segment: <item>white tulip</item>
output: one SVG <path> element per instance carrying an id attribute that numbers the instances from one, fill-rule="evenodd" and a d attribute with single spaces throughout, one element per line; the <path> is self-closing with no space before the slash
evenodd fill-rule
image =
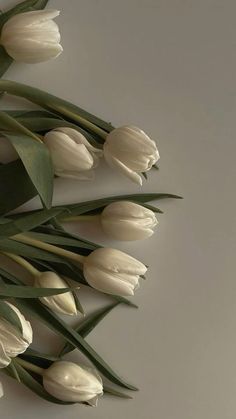
<path id="1" fill-rule="evenodd" d="M 44 138 L 44 142 L 51 154 L 55 172 L 56 175 L 67 178 L 74 178 L 84 180 L 93 178 L 93 169 L 99 164 L 99 159 L 102 155 L 102 151 L 93 147 L 81 133 L 74 129 L 65 127 L 66 128 L 57 128 L 47 133 Z"/>
<path id="2" fill-rule="evenodd" d="M 153 233 L 153 229 L 158 223 L 154 212 L 142 206 L 132 202 L 126 201 L 117 201 L 112 203 L 105 207 L 102 213 L 100 218 L 103 230 L 110 236 L 115 239 L 120 240 L 126 241 L 139 240 L 144 239 L 150 237 Z"/>
<path id="3" fill-rule="evenodd" d="M 64 50 L 60 44 L 60 35 L 58 25 L 52 20 L 60 14 L 60 12 L 56 10 L 42 10 L 17 14 L 9 19 L 3 26 L 1 34 L 0 43 L 6 50 L 9 55 L 16 61 L 27 63 L 39 63 L 56 57 Z"/>
<path id="4" fill-rule="evenodd" d="M 0 317 L 0 368 L 4 368 L 10 364 L 12 358 L 13 358 L 24 352 L 32 342 L 33 332 L 30 324 L 16 307 L 9 303 L 7 303 L 14 311 L 18 317 L 22 328 L 22 332 L 15 326 L 9 322 L 4 318 Z"/>
<path id="5" fill-rule="evenodd" d="M 72 292 L 67 292 L 62 294 L 40 298 L 41 302 L 57 313 L 64 314 L 72 316 L 77 314 L 77 310 L 74 298 Z M 61 278 L 55 273 L 50 271 L 46 271 L 35 276 L 35 281 L 34 285 L 37 287 L 48 288 L 67 288 L 68 284 Z"/>
<path id="6" fill-rule="evenodd" d="M 150 170 L 160 157 L 155 142 L 149 138 L 147 134 L 139 128 L 132 126 L 124 126 L 115 129 L 108 134 L 104 146 L 104 155 L 105 159 L 110 166 L 119 170 L 137 184 L 142 185 L 142 179 L 141 174 Z"/>
<path id="7" fill-rule="evenodd" d="M 80 366 L 71 362 L 63 361 L 59 361 L 52 364 L 43 374 L 43 384 L 46 391 L 57 399 L 67 402 L 86 402 L 96 407 L 98 396 L 103 395 L 103 387 L 102 380 L 97 371 L 91 368 L 83 367 Z"/>
<path id="8" fill-rule="evenodd" d="M 134 295 L 134 291 L 139 287 L 139 278 L 146 273 L 147 269 L 145 265 L 134 258 L 121 251 L 110 248 L 99 248 L 90 253 L 85 259 L 83 267 L 83 271 L 85 278 L 89 285 L 98 290 L 109 294 L 113 294 L 123 296 L 129 296 Z"/>

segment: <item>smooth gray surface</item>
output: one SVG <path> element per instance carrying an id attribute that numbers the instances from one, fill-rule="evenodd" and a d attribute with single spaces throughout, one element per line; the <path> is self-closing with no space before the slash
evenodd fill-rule
<path id="1" fill-rule="evenodd" d="M 232 0 L 181 0 L 96 0 L 50 0 L 50 7 L 61 9 L 60 24 L 64 54 L 54 62 L 32 66 L 13 65 L 5 77 L 38 86 L 70 100 L 116 124 L 132 123 L 144 128 L 157 143 L 161 156 L 159 172 L 151 174 L 142 191 L 166 191 L 182 194 L 185 200 L 160 203 L 166 214 L 159 217 L 160 223 L 155 235 L 149 241 L 126 244 L 101 241 L 101 236 L 90 231 L 88 237 L 120 248 L 141 259 L 150 266 L 148 277 L 135 298 L 141 307 L 138 311 L 121 307 L 112 313 L 89 338 L 89 342 L 121 373 L 141 387 L 131 402 L 107 398 L 101 400 L 97 409 L 79 407 L 64 408 L 47 404 L 8 379 L 2 378 L 6 395 L 1 401 L 1 415 L 13 419 L 46 418 L 115 419 L 122 418 L 137 419 L 236 419 L 236 343 L 235 220 L 235 152 L 235 75 L 236 71 L 235 48 L 235 23 L 236 3 Z M 140 192 L 139 188 L 104 166 L 99 169 L 95 182 L 90 184 L 57 180 L 56 185 L 55 202 L 69 202 L 119 193 Z M 84 302 L 92 307 L 90 297 L 82 293 Z M 42 340 L 44 332 L 37 332 L 36 341 Z M 0 7 L 16 2 L 1 0 Z M 76 351 L 72 358 L 79 360 Z"/>

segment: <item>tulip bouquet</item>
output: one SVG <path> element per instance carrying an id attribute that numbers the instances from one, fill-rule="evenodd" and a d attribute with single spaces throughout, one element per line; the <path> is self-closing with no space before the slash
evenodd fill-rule
<path id="1" fill-rule="evenodd" d="M 181 197 L 167 193 L 144 193 L 109 197 L 71 204 L 52 206 L 54 177 L 73 178 L 79 180 L 89 180 L 93 178 L 100 161 L 103 157 L 107 164 L 141 186 L 149 170 L 156 169 L 159 154 L 156 144 L 144 131 L 132 125 L 115 128 L 109 123 L 75 105 L 41 90 L 16 82 L 0 79 L 0 92 L 3 102 L 5 94 L 20 97 L 34 105 L 34 110 L 0 110 L 0 133 L 2 141 L 7 141 L 15 151 L 15 157 L 9 163 L 0 163 L 0 252 L 3 259 L 0 270 L 0 370 L 28 387 L 39 396 L 52 403 L 63 404 L 81 403 L 96 406 L 98 397 L 105 393 L 115 396 L 129 398 L 129 394 L 116 389 L 116 385 L 128 390 L 138 389 L 120 377 L 88 343 L 86 337 L 109 312 L 119 304 L 137 307 L 128 297 L 132 297 L 147 273 L 147 268 L 144 263 L 121 251 L 113 248 L 106 248 L 67 231 L 66 224 L 72 222 L 99 222 L 101 231 L 115 240 L 129 241 L 146 239 L 152 235 L 158 222 L 156 216 L 162 210 L 149 203 L 155 200 Z M 0 75 L 2 76 L 13 60 L 29 63 L 35 63 L 57 57 L 62 51 L 58 26 L 53 20 L 60 12 L 44 9 L 48 1 L 38 0 L 27 0 L 0 16 Z M 61 337 L 62 347 L 59 353 L 51 355 L 32 349 L 34 334 L 29 320 L 34 316 L 44 325 L 51 329 Z M 81 286 L 107 296 L 109 304 L 88 316 L 80 301 Z M 31 281 L 30 285 L 21 279 L 8 268 L 4 268 L 4 258 L 20 266 L 30 275 Z M 90 366 L 77 364 L 64 360 L 64 356 L 76 348 L 90 360 Z M 41 208 L 23 213 L 17 212 L 18 207 L 38 195 L 42 204 Z M 80 312 L 84 317 L 74 329 L 61 316 L 77 316 Z"/>

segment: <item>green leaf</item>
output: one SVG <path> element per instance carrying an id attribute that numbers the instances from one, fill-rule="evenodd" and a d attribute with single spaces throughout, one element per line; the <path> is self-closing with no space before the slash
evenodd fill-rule
<path id="1" fill-rule="evenodd" d="M 63 114 L 57 110 L 60 108 L 65 109 L 78 115 L 102 129 L 109 133 L 113 128 L 111 124 L 104 121 L 79 107 L 46 92 L 36 88 L 19 83 L 11 81 L 5 80 L 0 80 L 0 91 L 4 91 L 10 94 L 17 96 L 23 97 L 36 104 L 43 107 L 43 108 L 58 114 L 60 115 Z M 69 118 L 64 117 L 65 120 Z"/>
<path id="2" fill-rule="evenodd" d="M 1 300 L 0 301 L 0 317 L 2 317 L 14 326 L 21 332 L 22 332 L 22 325 L 18 316 L 15 312 L 5 301 Z"/>
<path id="3" fill-rule="evenodd" d="M 44 261 L 56 262 L 60 264 L 64 264 L 70 266 L 69 262 L 65 259 L 49 252 L 17 241 L 12 239 L 0 239 L 0 249 L 5 252 L 9 252 L 15 254 L 28 258 L 39 259 L 46 260 Z"/>
<path id="4" fill-rule="evenodd" d="M 50 234 L 34 232 L 29 232 L 28 231 L 27 236 L 50 244 L 58 245 L 62 247 L 63 247 L 84 248 L 92 250 L 93 250 L 97 247 L 95 245 L 89 244 L 81 240 L 62 236 L 58 236 L 57 234 Z M 1 225 L 0 227 L 0 233 L 1 231 Z"/>
<path id="5" fill-rule="evenodd" d="M 72 290 L 68 287 L 69 288 L 42 288 L 27 286 L 13 285 L 5 284 L 4 286 L 0 285 L 0 295 L 1 297 L 10 298 L 37 298 L 56 295 L 62 294 Z"/>
<path id="6" fill-rule="evenodd" d="M 137 388 L 131 385 L 126 382 L 114 372 L 111 368 L 82 337 L 54 313 L 40 302 L 37 300 L 23 300 L 17 300 L 17 306 L 22 310 L 26 311 L 37 318 L 48 327 L 68 341 L 71 345 L 79 349 L 96 367 L 104 376 L 114 383 L 131 390 L 137 390 Z M 22 282 L 17 278 L 0 268 L 0 274 L 5 277 L 11 282 L 18 285 L 22 285 Z"/>
<path id="7" fill-rule="evenodd" d="M 107 394 L 117 397 L 127 399 L 131 399 L 133 398 L 129 395 L 122 392 L 118 391 L 117 390 L 105 385 L 104 384 L 103 389 L 105 394 Z"/>
<path id="8" fill-rule="evenodd" d="M 77 327 L 75 329 L 77 333 L 78 333 L 84 338 L 94 329 L 109 312 L 119 304 L 118 302 L 117 302 L 96 311 L 96 312 L 89 315 L 85 317 L 85 319 L 81 321 Z M 75 349 L 71 344 L 67 342 L 62 349 L 60 353 L 61 357 Z"/>
<path id="9" fill-rule="evenodd" d="M 111 297 L 118 302 L 121 303 L 125 304 L 129 306 L 137 309 L 138 307 L 139 306 L 128 299 L 127 298 L 115 295 L 109 294 L 110 298 Z"/>
<path id="10" fill-rule="evenodd" d="M 3 215 L 17 208 L 37 195 L 37 192 L 26 171 L 21 160 L 17 160 L 6 164 L 0 165 L 0 180 L 1 178 L 0 186 L 0 214 Z"/>
<path id="11" fill-rule="evenodd" d="M 33 300 L 17 300 L 17 304 L 21 309 L 25 310 L 31 314 L 31 315 L 35 316 L 43 323 L 60 335 L 69 342 L 75 347 L 82 351 L 87 358 L 96 366 L 98 370 L 114 383 L 126 388 L 133 390 L 137 390 L 134 386 L 127 383 L 112 370 L 111 368 L 85 340 L 68 325 L 54 313 L 49 309 L 38 301 L 30 302 Z"/>
<path id="12" fill-rule="evenodd" d="M 70 405 L 75 403 L 61 401 L 55 398 L 45 391 L 44 387 L 24 368 L 18 363 L 17 358 L 15 358 L 14 363 L 14 365 L 20 380 L 23 384 L 40 397 L 47 401 L 57 404 L 66 405 Z M 15 376 L 13 375 L 11 370 L 8 367 L 2 370 L 5 372 L 13 378 L 15 378 Z"/>
<path id="13" fill-rule="evenodd" d="M 142 204 L 150 201 L 163 199 L 168 198 L 182 199 L 182 197 L 173 194 L 165 193 L 146 193 L 142 194 L 134 194 L 115 196 L 108 197 L 91 201 L 87 201 L 75 204 L 64 205 L 64 208 L 70 209 L 70 216 L 78 215 L 86 213 L 90 213 L 90 212 L 98 209 L 102 210 L 105 206 L 113 202 L 124 200 L 128 200 L 137 203 Z M 61 213 L 60 218 L 64 218 L 65 214 Z"/>
<path id="14" fill-rule="evenodd" d="M 53 208 L 48 210 L 47 209 L 38 211 L 32 214 L 23 215 L 15 220 L 11 220 L 3 224 L 0 223 L 0 238 L 6 237 L 10 237 L 18 234 L 24 232 L 28 231 L 38 226 L 56 216 L 60 214 L 64 209 L 60 209 Z"/>
<path id="15" fill-rule="evenodd" d="M 13 59 L 8 55 L 6 51 L 3 47 L 4 46 L 0 46 L 0 77 L 4 76 L 3 75 L 7 70 L 13 61 Z"/>
<path id="16" fill-rule="evenodd" d="M 15 366 L 14 360 L 12 360 L 10 364 L 8 366 L 8 370 L 12 372 L 11 373 L 12 377 L 16 379 L 19 383 L 21 382 L 18 372 Z"/>
<path id="17" fill-rule="evenodd" d="M 153 211 L 153 212 L 163 214 L 163 211 L 156 207 L 155 207 L 152 205 L 144 203 L 142 203 L 142 206 Z"/>
<path id="18" fill-rule="evenodd" d="M 18 122 L 28 129 L 34 132 L 44 133 L 50 130 L 62 127 L 67 127 L 72 128 L 84 135 L 91 144 L 96 147 L 101 148 L 101 145 L 97 141 L 96 137 L 80 127 L 73 123 L 67 121 L 61 118 L 57 115 L 47 112 L 37 111 L 32 111 L 22 115 L 20 112 L 14 111 L 3 111 L 6 113 L 16 118 Z M 42 116 L 44 112 L 46 115 Z"/>
<path id="19" fill-rule="evenodd" d="M 56 118 L 62 121 L 62 119 L 57 115 L 51 112 L 50 112 L 43 110 L 27 110 L 29 109 L 21 110 L 9 110 L 4 109 L 3 111 L 12 117 L 14 117 L 18 122 L 22 122 L 20 120 L 21 118 L 26 121 L 30 120 L 39 119 L 39 120 L 42 119 L 47 118 L 45 119 L 51 118 L 55 119 Z"/>
<path id="20" fill-rule="evenodd" d="M 43 143 L 34 140 L 27 136 L 23 135 L 4 134 L 5 137 L 8 138 L 18 153 L 31 180 L 46 207 L 50 208 L 52 200 L 53 188 L 53 181 L 54 173 L 50 154 L 48 150 Z"/>

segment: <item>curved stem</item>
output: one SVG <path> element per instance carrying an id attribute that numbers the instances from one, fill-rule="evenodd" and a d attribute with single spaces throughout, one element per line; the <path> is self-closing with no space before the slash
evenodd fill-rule
<path id="1" fill-rule="evenodd" d="M 36 88 L 13 81 L 0 79 L 0 92 L 6 92 L 13 95 L 23 97 L 33 103 L 35 103 L 47 110 L 54 111 L 60 113 L 63 115 L 67 116 L 90 130 L 95 133 L 96 132 L 101 138 L 105 139 L 108 133 L 114 129 L 110 124 L 93 115 L 79 107 L 46 92 Z"/>
<path id="2" fill-rule="evenodd" d="M 27 244 L 29 244 L 37 248 L 39 248 L 50 252 L 69 259 L 83 264 L 85 257 L 81 255 L 74 253 L 59 247 L 41 241 L 30 237 L 24 234 L 18 234 L 16 235 L 11 237 L 11 239 Z"/>
<path id="3" fill-rule="evenodd" d="M 17 361 L 18 365 L 19 364 L 26 369 L 31 371 L 39 375 L 43 375 L 45 369 L 35 365 L 21 358 L 18 357 L 14 359 Z"/>
<path id="4" fill-rule="evenodd" d="M 100 219 L 100 214 L 96 215 L 86 215 L 70 216 L 61 218 L 60 221 L 64 222 L 81 221 L 94 221 L 98 219 Z"/>
<path id="5" fill-rule="evenodd" d="M 38 270 L 31 264 L 22 257 L 18 255 L 17 255 L 7 252 L 2 251 L 1 253 L 5 255 L 16 262 L 17 263 L 23 267 L 30 273 L 34 276 L 35 276 L 39 275 L 40 271 Z"/>
<path id="6" fill-rule="evenodd" d="M 87 128 L 96 134 L 97 134 L 105 140 L 107 136 L 107 132 L 97 126 L 79 115 L 78 115 L 62 106 L 54 105 L 51 107 L 56 111 L 62 114 L 77 122 L 84 127 Z"/>

